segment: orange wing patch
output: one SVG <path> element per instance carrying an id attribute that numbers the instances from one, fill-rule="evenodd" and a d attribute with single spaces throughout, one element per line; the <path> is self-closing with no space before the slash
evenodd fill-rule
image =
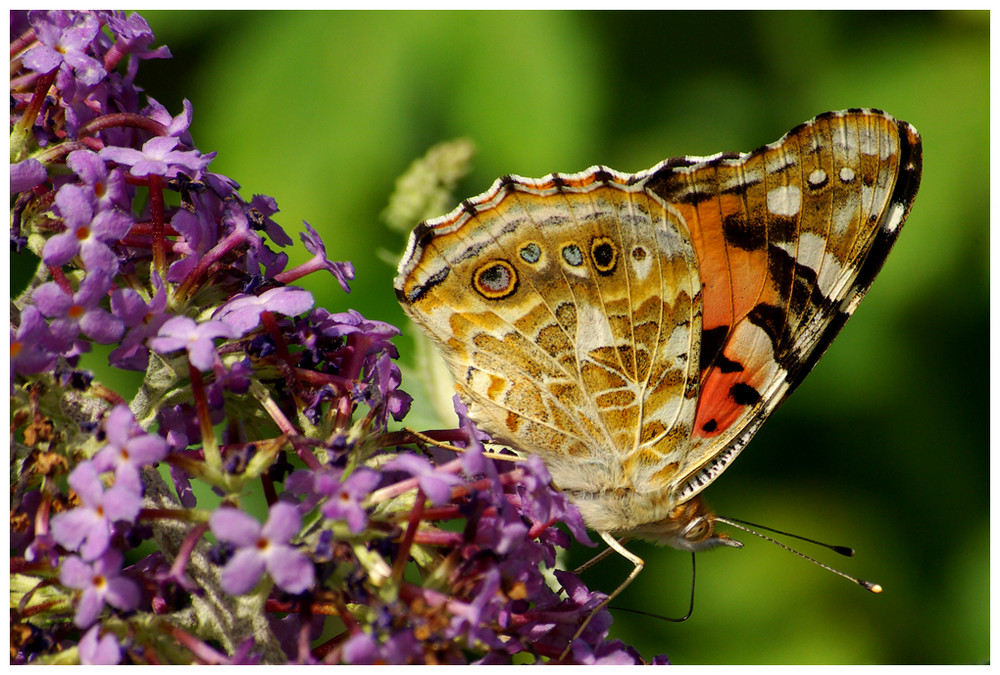
<path id="1" fill-rule="evenodd" d="M 873 111 L 849 111 L 822 116 L 797 128 L 778 141 L 752 153 L 669 160 L 651 172 L 646 188 L 669 203 L 685 220 L 697 255 L 703 286 L 702 348 L 700 358 L 701 387 L 692 438 L 713 439 L 742 430 L 759 410 L 771 411 L 793 388 L 816 349 L 821 353 L 850 313 L 842 305 L 853 294 L 866 291 L 868 281 L 854 282 L 870 258 L 877 271 L 917 190 L 910 176 L 919 172 L 919 139 L 910 126 Z M 902 172 L 902 189 L 895 188 Z"/>

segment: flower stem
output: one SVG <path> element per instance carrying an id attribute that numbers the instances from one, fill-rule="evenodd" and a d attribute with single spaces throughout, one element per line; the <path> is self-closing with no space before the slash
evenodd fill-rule
<path id="1" fill-rule="evenodd" d="M 111 113 L 93 119 L 81 126 L 78 133 L 79 137 L 92 135 L 104 129 L 118 127 L 131 127 L 145 130 L 156 136 L 167 136 L 167 128 L 162 124 L 146 116 L 134 113 Z"/>
<path id="2" fill-rule="evenodd" d="M 149 179 L 150 208 L 153 227 L 153 260 L 154 268 L 161 278 L 166 278 L 166 244 L 164 216 L 163 178 L 159 176 L 150 174 Z"/>
<path id="3" fill-rule="evenodd" d="M 414 505 L 410 513 L 409 522 L 400 545 L 393 565 L 391 578 L 394 584 L 401 582 L 410 556 L 410 550 L 412 545 L 423 514 L 426 500 L 422 490 L 418 487 Z"/>
<path id="4" fill-rule="evenodd" d="M 25 159 L 26 155 L 31 128 L 35 122 L 41 110 L 47 95 L 57 75 L 59 69 L 55 69 L 49 73 L 41 76 L 36 83 L 35 90 L 26 110 L 19 120 L 15 123 L 11 136 L 10 146 L 11 164 Z"/>
<path id="5" fill-rule="evenodd" d="M 215 471 L 222 471 L 222 460 L 213 425 L 211 421 L 206 392 L 201 372 L 194 366 L 189 363 L 189 369 L 193 399 L 199 420 L 202 439 L 202 443 L 206 464 Z"/>

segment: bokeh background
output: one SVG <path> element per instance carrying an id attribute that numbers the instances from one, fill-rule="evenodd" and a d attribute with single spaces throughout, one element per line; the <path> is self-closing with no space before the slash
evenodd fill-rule
<path id="1" fill-rule="evenodd" d="M 353 260 L 358 274 L 349 297 L 320 275 L 306 284 L 331 311 L 353 307 L 371 318 L 407 325 L 392 292 L 393 269 L 377 252 L 401 253 L 405 241 L 379 219 L 399 173 L 437 141 L 467 136 L 479 147 L 474 170 L 456 194 L 459 199 L 483 192 L 501 173 L 535 176 L 603 163 L 624 171 L 642 170 L 669 156 L 755 149 L 823 110 L 875 106 L 916 125 L 924 140 L 924 177 L 912 214 L 877 283 L 849 325 L 791 399 L 764 426 L 747 451 L 704 494 L 718 512 L 858 549 L 850 560 L 802 543 L 802 550 L 885 587 L 878 597 L 760 540 L 699 555 L 694 618 L 678 625 L 616 610 L 612 635 L 636 646 L 646 658 L 665 653 L 677 664 L 983 663 L 989 661 L 989 472 L 988 449 L 989 16 L 987 12 L 405 12 L 184 12 L 142 11 L 173 60 L 143 62 L 138 83 L 176 115 L 185 97 L 195 105 L 192 132 L 201 151 L 219 151 L 212 168 L 241 182 L 244 196 L 262 192 L 277 198 L 284 227 L 296 237 L 305 219 L 322 233 L 332 258 Z M 673 616 L 685 614 L 690 585 L 689 555 L 634 543 L 648 567 L 615 605 Z M 584 578 L 609 592 L 630 569 L 625 561 L 608 559 Z M 579 564 L 593 551 L 577 545 L 566 564 Z M 413 362 L 409 337 L 399 339 L 404 362 Z M 307 257 L 298 246 L 292 262 Z"/>

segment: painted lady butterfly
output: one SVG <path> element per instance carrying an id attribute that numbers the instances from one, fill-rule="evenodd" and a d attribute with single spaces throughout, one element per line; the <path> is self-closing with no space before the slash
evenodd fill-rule
<path id="1" fill-rule="evenodd" d="M 876 109 L 824 113 L 755 152 L 669 159 L 648 170 L 629 175 L 598 165 L 578 174 L 552 174 L 539 180 L 507 175 L 445 216 L 419 224 L 412 234 L 394 284 L 402 308 L 438 345 L 472 418 L 497 441 L 542 457 L 555 481 L 578 505 L 587 524 L 637 566 L 620 590 L 641 570 L 642 561 L 622 547 L 613 536 L 640 537 L 690 551 L 737 543 L 715 529 L 715 518 L 698 495 L 736 458 L 763 422 L 805 377 L 855 309 L 881 267 L 908 214 L 920 181 L 921 143 L 915 128 Z"/>

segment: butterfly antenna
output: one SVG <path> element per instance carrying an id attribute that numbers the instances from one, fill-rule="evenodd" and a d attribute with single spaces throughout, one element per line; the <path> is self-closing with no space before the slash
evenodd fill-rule
<path id="1" fill-rule="evenodd" d="M 617 611 L 622 611 L 658 619 L 671 622 L 683 622 L 689 619 L 693 613 L 695 593 L 696 567 L 695 569 L 695 555 L 693 551 L 691 555 L 692 563 L 692 576 L 690 598 L 688 611 L 683 617 L 677 618 L 669 617 L 649 612 L 623 607 L 609 607 L 609 609 L 613 609 Z"/>
<path id="2" fill-rule="evenodd" d="M 747 526 L 750 525 L 779 534 L 789 536 L 825 547 L 842 555 L 849 556 L 854 555 L 854 550 L 848 547 L 830 545 L 800 536 L 736 519 L 723 517 L 716 515 L 715 520 L 747 532 L 772 543 L 816 565 L 848 580 L 874 593 L 882 593 L 882 587 L 878 584 L 854 577 L 823 563 L 784 544 Z"/>
<path id="3" fill-rule="evenodd" d="M 722 521 L 732 525 L 734 521 L 743 525 L 769 531 L 781 535 L 790 537 L 826 548 L 846 557 L 852 557 L 855 553 L 855 549 L 848 547 L 829 544 L 795 534 L 743 520 L 734 518 L 727 518 Z"/>

